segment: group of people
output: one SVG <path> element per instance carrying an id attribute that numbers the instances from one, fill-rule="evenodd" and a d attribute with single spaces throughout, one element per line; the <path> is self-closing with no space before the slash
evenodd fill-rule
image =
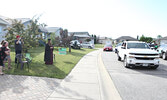
<path id="1" fill-rule="evenodd" d="M 11 65 L 10 49 L 8 46 L 8 42 L 4 40 L 1 42 L 0 49 L 0 75 L 1 75 L 5 74 L 3 72 L 4 69 L 5 71 L 5 65 L 4 63 L 8 61 L 8 69 L 11 69 L 12 68 Z M 48 43 L 46 44 L 45 49 L 44 60 L 46 65 L 52 65 L 53 63 L 53 50 L 54 48 L 51 43 L 51 39 L 48 39 Z M 18 55 L 16 54 L 21 54 L 22 52 L 22 45 L 23 41 L 21 41 L 21 37 L 18 35 L 16 36 L 15 45 L 15 54 Z M 15 63 L 17 63 L 17 59 L 15 56 Z"/>
<path id="2" fill-rule="evenodd" d="M 5 64 L 3 63 L 8 62 L 8 69 L 11 69 L 12 68 L 11 65 L 10 48 L 8 46 L 8 42 L 4 40 L 3 39 L 0 45 L 0 75 L 1 75 L 5 74 L 3 72 L 4 69 L 5 71 Z M 19 35 L 15 37 L 17 38 L 15 41 L 15 53 L 17 54 L 21 54 L 22 50 L 22 45 L 21 38 Z M 17 58 L 15 58 L 15 63 L 17 63 Z"/>

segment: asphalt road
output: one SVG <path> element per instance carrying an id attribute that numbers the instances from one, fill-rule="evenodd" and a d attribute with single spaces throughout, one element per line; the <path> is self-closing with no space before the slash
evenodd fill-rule
<path id="1" fill-rule="evenodd" d="M 167 61 L 165 60 L 160 59 L 160 65 L 156 70 L 147 68 L 140 68 L 130 69 L 126 68 L 123 66 L 123 62 L 118 61 L 117 59 L 117 55 L 113 52 L 102 52 L 102 56 L 103 62 L 113 81 L 115 86 L 117 89 L 122 99 L 123 100 L 167 100 Z"/>

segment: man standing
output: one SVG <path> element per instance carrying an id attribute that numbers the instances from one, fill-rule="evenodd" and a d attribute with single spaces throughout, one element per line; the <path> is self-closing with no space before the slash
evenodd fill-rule
<path id="1" fill-rule="evenodd" d="M 21 38 L 18 34 L 16 37 L 17 40 L 15 40 L 15 52 L 16 56 L 17 54 L 21 54 L 22 52 L 22 45 Z M 17 63 L 17 58 L 15 56 L 15 63 Z"/>

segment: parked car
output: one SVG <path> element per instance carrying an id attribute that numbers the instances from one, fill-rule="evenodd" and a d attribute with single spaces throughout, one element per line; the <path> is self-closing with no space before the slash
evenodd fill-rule
<path id="1" fill-rule="evenodd" d="M 118 43 L 115 47 L 115 53 L 119 52 L 118 51 L 118 47 L 119 49 L 122 45 L 122 42 Z"/>
<path id="2" fill-rule="evenodd" d="M 113 51 L 113 48 L 111 44 L 106 44 L 103 49 L 103 51 Z"/>
<path id="3" fill-rule="evenodd" d="M 167 49 L 167 44 L 164 44 L 160 45 L 157 49 L 157 50 L 159 53 L 160 58 L 162 58 L 162 56 L 164 60 L 165 58 L 165 53 Z M 164 54 L 164 58 L 163 56 Z"/>
<path id="4" fill-rule="evenodd" d="M 81 46 L 84 48 L 88 48 L 93 49 L 94 48 L 94 44 L 87 42 L 86 43 L 82 43 Z"/>
<path id="5" fill-rule="evenodd" d="M 81 45 L 79 41 L 77 40 L 73 40 L 70 42 L 70 46 L 74 49 L 80 49 L 81 47 Z"/>
<path id="6" fill-rule="evenodd" d="M 119 49 L 118 55 L 118 59 L 119 61 L 123 60 L 124 62 L 124 66 L 130 68 L 134 68 L 135 66 L 139 66 L 150 67 L 154 69 L 156 69 L 159 65 L 159 55 L 157 51 L 153 50 L 151 50 L 149 46 L 144 42 L 134 41 L 126 41 L 124 42 L 123 43 L 121 49 Z"/>

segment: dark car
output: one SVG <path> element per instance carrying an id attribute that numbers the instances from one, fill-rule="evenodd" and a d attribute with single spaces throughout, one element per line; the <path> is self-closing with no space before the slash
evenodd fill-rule
<path id="1" fill-rule="evenodd" d="M 103 49 L 103 51 L 113 51 L 113 48 L 111 44 L 106 44 Z"/>

